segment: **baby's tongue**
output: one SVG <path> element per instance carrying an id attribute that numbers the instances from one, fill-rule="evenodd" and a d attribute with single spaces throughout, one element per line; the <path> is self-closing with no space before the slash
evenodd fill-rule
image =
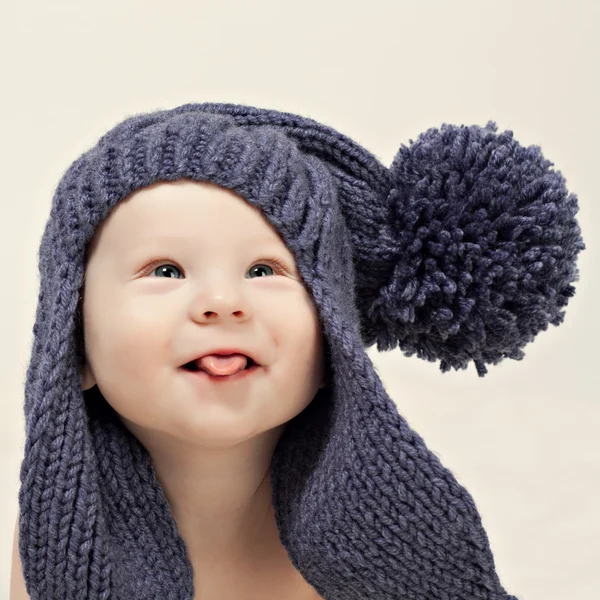
<path id="1" fill-rule="evenodd" d="M 208 355 L 198 360 L 197 364 L 200 369 L 212 375 L 221 376 L 233 375 L 246 368 L 247 364 L 247 359 L 244 355 L 238 354 L 233 354 L 231 355 Z"/>

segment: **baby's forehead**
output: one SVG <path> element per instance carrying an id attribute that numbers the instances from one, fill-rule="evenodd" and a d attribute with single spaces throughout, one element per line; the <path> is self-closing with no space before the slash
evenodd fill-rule
<path id="1" fill-rule="evenodd" d="M 89 251 L 94 251 L 103 238 L 114 252 L 124 252 L 143 246 L 167 246 L 172 247 L 194 244 L 201 248 L 204 241 L 211 245 L 227 245 L 234 249 L 238 246 L 265 249 L 271 248 L 287 254 L 289 259 L 296 261 L 293 252 L 282 235 L 259 208 L 232 190 L 211 183 L 187 180 L 156 183 L 140 189 L 117 203 L 108 215 L 98 226 L 88 245 Z"/>

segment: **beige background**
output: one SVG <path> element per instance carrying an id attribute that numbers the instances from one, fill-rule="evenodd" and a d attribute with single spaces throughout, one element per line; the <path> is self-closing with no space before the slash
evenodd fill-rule
<path id="1" fill-rule="evenodd" d="M 480 380 L 473 369 L 441 375 L 438 365 L 403 356 L 398 350 L 384 355 L 368 350 L 400 411 L 474 496 L 489 535 L 498 570 L 505 587 L 521 600 L 587 600 L 600 597 L 600 486 L 599 285 L 599 107 L 600 9 L 596 0 L 447 1 L 355 0 L 285 2 L 281 0 L 223 1 L 110 1 L 37 1 L 2 3 L 0 22 L 2 173 L 0 251 L 4 260 L 0 302 L 5 316 L 0 325 L 0 392 L 3 404 L 0 437 L 0 598 L 8 598 L 11 539 L 17 511 L 19 472 L 24 442 L 23 387 L 28 362 L 38 286 L 37 250 L 55 186 L 67 166 L 114 124 L 130 114 L 192 102 L 215 101 L 242 103 L 294 112 L 320 120 L 359 141 L 389 166 L 400 145 L 442 122 L 484 125 L 491 118 L 525 145 L 538 144 L 566 178 L 569 190 L 579 196 L 581 225 L 588 248 L 580 257 L 581 278 L 562 327 L 551 327 L 527 347 L 524 361 L 505 361 Z"/>

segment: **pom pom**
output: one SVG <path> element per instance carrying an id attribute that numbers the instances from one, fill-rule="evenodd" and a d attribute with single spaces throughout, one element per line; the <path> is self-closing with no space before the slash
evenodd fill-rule
<path id="1" fill-rule="evenodd" d="M 504 358 L 523 359 L 523 347 L 550 324 L 559 325 L 564 319 L 564 308 L 575 291 L 571 283 L 579 279 L 576 257 L 585 248 L 575 216 L 578 211 L 577 197 L 567 191 L 562 174 L 549 168 L 554 165 L 543 157 L 539 146 L 522 147 L 514 140 L 512 130 L 496 135 L 497 125 L 491 120 L 486 127 L 442 125 L 441 130 L 429 129 L 407 147 L 402 145 L 390 168 L 392 187 L 388 196 L 389 221 L 382 235 L 390 261 L 387 280 L 367 309 L 368 326 L 379 351 L 400 347 L 405 355 L 440 362 L 441 371 L 465 369 L 472 360 L 480 377 L 488 373 L 485 364 L 496 364 Z"/>

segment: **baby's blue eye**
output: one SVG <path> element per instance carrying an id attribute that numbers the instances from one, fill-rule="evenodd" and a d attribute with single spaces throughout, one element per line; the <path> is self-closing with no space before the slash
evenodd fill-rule
<path id="1" fill-rule="evenodd" d="M 163 273 L 166 271 L 167 273 L 169 269 L 174 269 L 180 272 L 178 268 L 173 265 L 162 264 L 164 265 L 160 265 L 154 269 L 153 268 L 152 274 L 159 272 Z M 171 276 L 167 276 L 167 278 L 172 278 Z"/>
<path id="2" fill-rule="evenodd" d="M 275 272 L 274 269 L 270 266 L 266 264 L 259 263 L 253 267 L 248 271 L 251 272 L 257 268 L 266 267 L 272 271 L 274 275 Z"/>
<path id="3" fill-rule="evenodd" d="M 174 269 L 180 273 L 181 273 L 180 269 L 174 265 L 165 263 L 165 264 L 160 265 L 153 269 L 152 273 L 163 273 L 167 272 L 168 274 L 169 269 Z M 272 267 L 266 264 L 258 263 L 252 267 L 249 271 L 250 273 L 258 268 L 266 267 L 274 273 L 274 271 Z M 171 276 L 167 276 L 167 278 L 171 278 Z"/>

